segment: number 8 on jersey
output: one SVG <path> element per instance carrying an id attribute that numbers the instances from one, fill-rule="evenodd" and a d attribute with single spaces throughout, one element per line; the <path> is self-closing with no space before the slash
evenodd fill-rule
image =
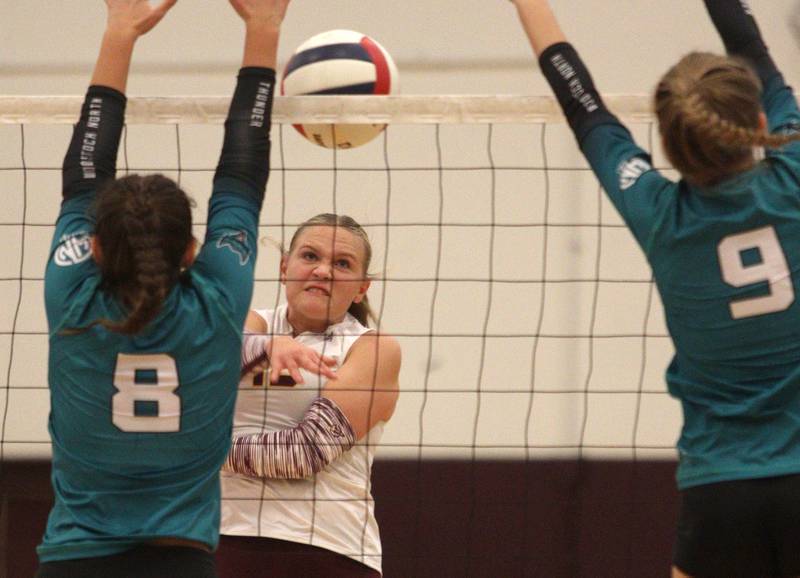
<path id="1" fill-rule="evenodd" d="M 113 384 L 118 391 L 112 398 L 112 422 L 119 429 L 126 432 L 176 432 L 180 430 L 181 399 L 175 392 L 179 385 L 176 363 L 172 357 L 166 354 L 133 355 L 119 353 L 117 359 Z"/>

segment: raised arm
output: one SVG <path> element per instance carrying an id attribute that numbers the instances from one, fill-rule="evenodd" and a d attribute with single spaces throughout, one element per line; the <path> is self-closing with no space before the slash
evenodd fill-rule
<path id="1" fill-rule="evenodd" d="M 567 40 L 547 0 L 514 0 L 521 23 L 527 35 L 533 50 L 539 61 L 541 70 L 551 87 L 580 145 L 593 126 L 603 123 L 618 123 L 617 119 L 609 113 L 602 101 L 589 72 L 575 49 Z"/>
<path id="2" fill-rule="evenodd" d="M 271 109 L 274 96 L 276 59 L 280 29 L 290 0 L 230 0 L 231 4 L 245 23 L 245 43 L 241 68 L 225 125 L 223 148 L 214 178 L 215 186 L 229 184 L 231 179 L 239 181 L 247 186 L 243 193 L 253 196 L 260 208 L 269 174 L 269 134 L 271 123 Z M 233 189 L 242 188 L 234 184 Z"/>
<path id="3" fill-rule="evenodd" d="M 245 23 L 246 29 L 245 45 L 242 66 L 247 67 L 251 66 L 272 68 L 276 68 L 277 46 L 278 34 L 290 0 L 230 0 L 231 4 Z"/>
<path id="4" fill-rule="evenodd" d="M 107 24 L 91 83 L 112 88 L 124 94 L 126 87 L 131 58 L 136 40 L 156 26 L 170 9 L 176 4 L 177 0 L 164 0 L 154 8 L 148 0 L 106 0 L 108 11 Z"/>
<path id="5" fill-rule="evenodd" d="M 289 0 L 229 0 L 245 24 L 245 42 L 242 64 L 225 123 L 223 144 L 213 182 L 213 191 L 209 202 L 208 223 L 204 244 L 193 270 L 210 278 L 222 288 L 222 294 L 235 312 L 232 320 L 239 328 L 243 327 L 252 295 L 254 269 L 258 246 L 258 221 L 264 198 L 269 171 L 271 113 L 275 87 L 275 62 L 280 30 Z"/>
<path id="6" fill-rule="evenodd" d="M 656 194 L 667 181 L 652 168 L 649 155 L 634 142 L 630 133 L 605 106 L 589 72 L 575 48 L 567 41 L 547 0 L 513 0 L 532 48 L 538 59 L 541 71 L 550 85 L 585 157 L 611 200 L 645 250 L 649 232 L 655 217 Z"/>
<path id="7" fill-rule="evenodd" d="M 728 54 L 737 56 L 747 59 L 755 69 L 763 84 L 766 85 L 774 75 L 779 74 L 776 66 L 769 53 L 750 8 L 744 0 L 703 0 L 713 23 L 719 33 Z"/>
<path id="8" fill-rule="evenodd" d="M 107 0 L 107 24 L 89 88 L 63 164 L 63 193 L 65 201 L 84 190 L 95 190 L 105 181 L 115 177 L 117 153 L 123 124 L 126 101 L 125 96 L 128 74 L 134 46 L 138 38 L 149 31 L 158 23 L 177 0 L 165 0 L 156 7 L 152 7 L 147 0 Z"/>
<path id="9" fill-rule="evenodd" d="M 548 2 L 537 0 L 512 0 L 516 6 L 521 23 L 537 59 L 548 46 L 558 43 L 567 41 L 563 32 Z"/>
<path id="10" fill-rule="evenodd" d="M 800 114 L 793 92 L 786 84 L 769 52 L 750 8 L 744 0 L 704 0 L 705 5 L 715 27 L 718 31 L 728 53 L 745 59 L 750 63 L 759 77 L 763 86 L 762 105 L 768 118 L 770 131 L 796 131 L 800 122 Z"/>

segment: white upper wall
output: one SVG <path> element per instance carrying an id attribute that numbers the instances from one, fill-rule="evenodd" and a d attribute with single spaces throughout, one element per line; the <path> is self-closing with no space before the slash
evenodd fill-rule
<path id="1" fill-rule="evenodd" d="M 350 28 L 369 34 L 384 45 L 399 64 L 403 93 L 441 94 L 452 93 L 548 93 L 548 89 L 537 71 L 512 5 L 504 0 L 448 0 L 399 2 L 386 0 L 294 0 L 284 27 L 279 60 L 282 65 L 297 45 L 312 35 L 331 28 Z M 700 0 L 552 0 L 567 33 L 587 62 L 603 93 L 648 93 L 661 74 L 685 52 L 693 49 L 722 50 Z M 82 94 L 91 72 L 106 15 L 102 0 L 0 0 L 0 94 Z M 166 20 L 137 46 L 129 89 L 130 94 L 228 94 L 241 53 L 242 25 L 226 0 L 180 0 Z M 752 6 L 775 57 L 791 84 L 798 85 L 800 49 L 789 24 L 800 8 L 795 0 L 750 0 Z"/>

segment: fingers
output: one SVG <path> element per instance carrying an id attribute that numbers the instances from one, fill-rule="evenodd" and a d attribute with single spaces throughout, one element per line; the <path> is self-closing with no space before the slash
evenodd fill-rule
<path id="1" fill-rule="evenodd" d="M 282 374 L 288 374 L 293 379 L 295 383 L 302 384 L 304 381 L 300 370 L 303 369 L 312 373 L 331 379 L 337 379 L 337 375 L 333 368 L 337 363 L 335 359 L 325 356 L 320 356 L 314 352 L 307 353 L 302 351 L 302 354 L 293 358 L 289 357 L 279 360 L 273 360 L 272 364 L 269 368 L 270 373 L 269 377 L 270 383 L 274 384 L 278 382 Z"/>
<path id="2" fill-rule="evenodd" d="M 324 356 L 314 349 L 296 341 L 288 336 L 276 336 L 269 341 L 269 357 L 271 366 L 269 370 L 269 382 L 275 384 L 279 382 L 281 374 L 297 383 L 305 383 L 301 370 L 330 379 L 337 379 L 335 370 L 338 364 L 337 360 L 330 356 Z"/>
<path id="3" fill-rule="evenodd" d="M 332 368 L 336 366 L 337 364 L 336 360 L 327 356 L 321 356 L 315 363 L 313 370 L 321 375 L 331 379 L 337 379 L 337 374 Z"/>
<path id="4" fill-rule="evenodd" d="M 244 9 L 240 2 L 237 0 L 229 0 L 229 2 L 234 9 L 240 17 L 244 18 L 245 16 Z"/>
<path id="5" fill-rule="evenodd" d="M 229 0 L 229 2 L 240 17 L 246 22 L 251 20 L 280 25 L 288 8 L 289 0 Z"/>
<path id="6" fill-rule="evenodd" d="M 286 384 L 284 377 L 288 375 L 294 383 L 291 384 L 303 384 L 304 382 L 297 363 L 290 359 L 282 366 L 277 364 L 273 364 L 270 369 L 269 379 L 271 384 Z"/>
<path id="7" fill-rule="evenodd" d="M 303 384 L 304 381 L 300 372 L 298 364 L 293 360 L 287 363 L 287 369 L 289 372 L 289 374 L 296 384 Z"/>
<path id="8" fill-rule="evenodd" d="M 144 35 L 157 25 L 169 10 L 176 4 L 178 0 L 162 0 L 156 7 L 151 7 L 148 0 L 105 0 L 108 7 L 108 19 L 107 28 L 135 37 Z"/>
<path id="9" fill-rule="evenodd" d="M 154 8 L 149 19 L 148 26 L 148 30 L 157 24 L 165 15 L 177 2 L 177 0 L 164 0 L 161 4 Z"/>
<path id="10" fill-rule="evenodd" d="M 153 11 L 161 16 L 159 18 L 163 17 L 177 2 L 177 0 L 163 0 L 163 2 Z"/>
<path id="11" fill-rule="evenodd" d="M 330 379 L 336 379 L 336 373 L 330 368 L 336 366 L 337 364 L 336 360 L 328 356 L 322 356 L 314 351 L 309 351 L 307 356 L 303 357 L 301 364 L 302 368 L 319 375 L 324 376 Z"/>
<path id="12" fill-rule="evenodd" d="M 295 383 L 305 383 L 302 375 L 300 372 L 300 367 L 295 360 L 291 358 L 287 358 L 282 362 L 278 363 L 274 363 L 270 366 L 269 377 L 269 383 L 279 383 L 282 375 L 288 374 Z"/>

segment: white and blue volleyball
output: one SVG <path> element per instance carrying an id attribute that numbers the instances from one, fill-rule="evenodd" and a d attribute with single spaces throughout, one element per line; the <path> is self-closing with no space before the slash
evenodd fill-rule
<path id="1" fill-rule="evenodd" d="M 389 95 L 397 92 L 398 74 L 396 66 L 388 52 L 375 40 L 361 33 L 348 30 L 331 30 L 312 37 L 298 47 L 286 66 L 281 85 L 281 93 L 288 96 L 305 95 Z M 293 126 L 310 141 L 323 147 L 352 148 L 369 142 L 384 130 L 385 124 L 304 124 Z"/>

